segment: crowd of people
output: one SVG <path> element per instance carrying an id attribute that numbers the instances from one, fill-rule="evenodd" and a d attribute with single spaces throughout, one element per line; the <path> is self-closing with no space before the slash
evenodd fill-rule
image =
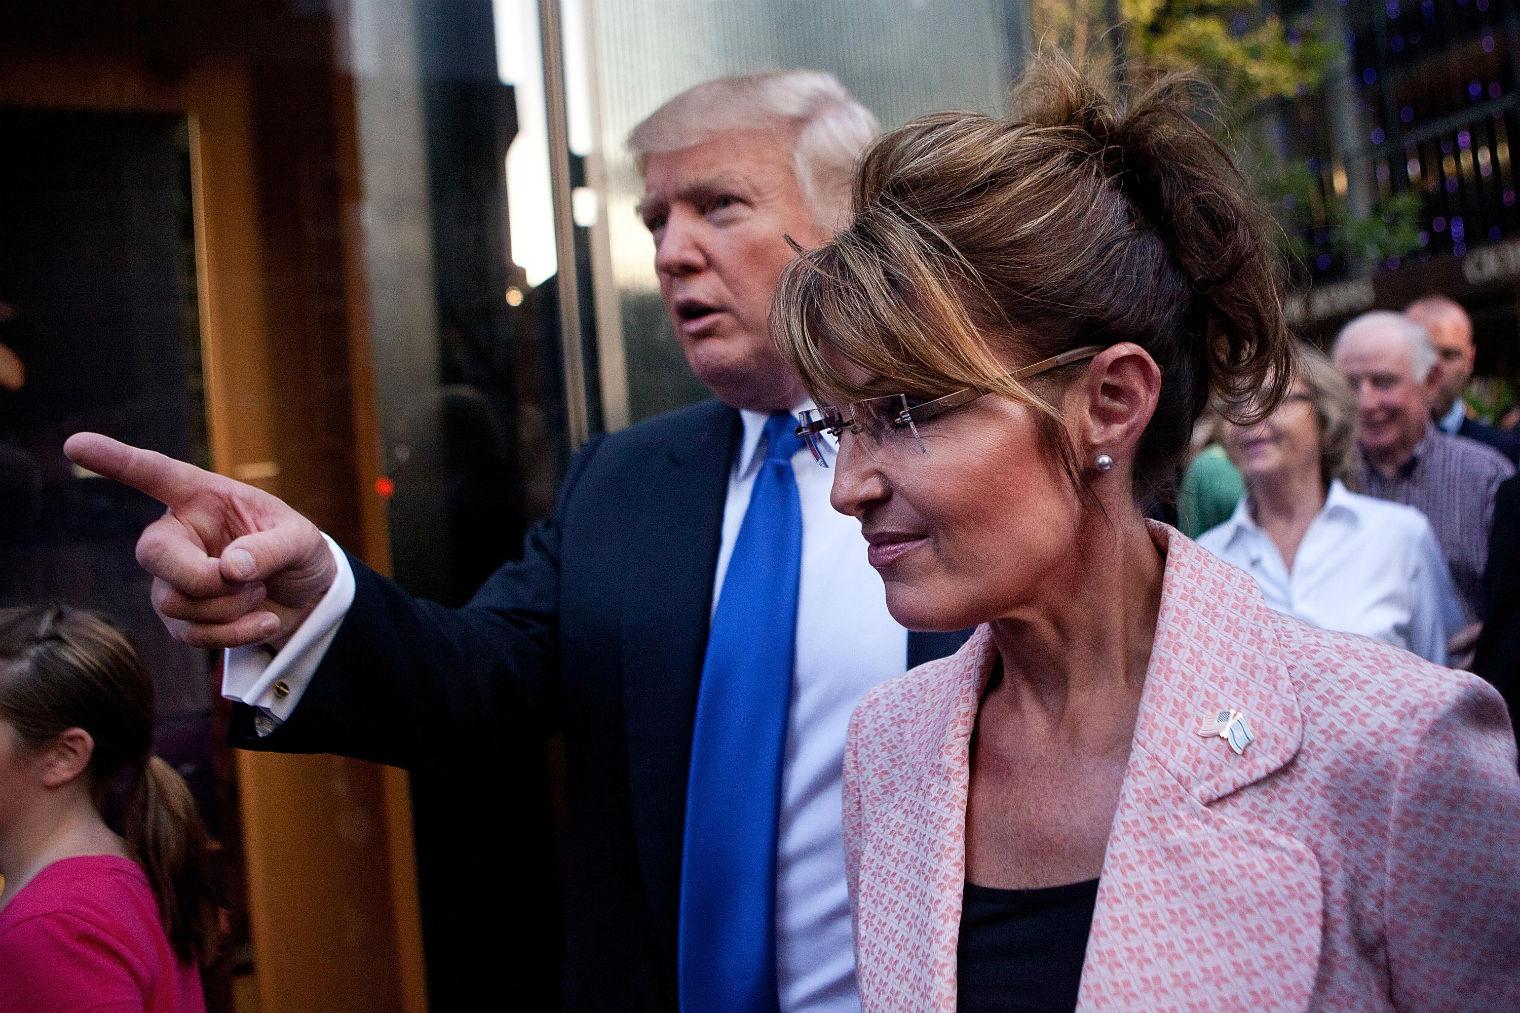
<path id="1" fill-rule="evenodd" d="M 1501 485 L 1514 477 L 1517 434 L 1469 419 L 1459 393 L 1472 373 L 1473 349 L 1471 320 L 1457 303 L 1432 295 L 1399 312 L 1369 311 L 1347 322 L 1334 339 L 1329 359 L 1308 343 L 1297 347 L 1292 386 L 1270 414 L 1247 426 L 1213 417 L 1200 427 L 1207 433 L 1181 484 L 1196 505 L 1183 522 L 1206 548 L 1251 574 L 1271 606 L 1328 629 L 1359 633 L 1400 647 L 1438 664 L 1471 669 L 1497 685 L 1514 707 L 1520 656 L 1510 653 L 1520 615 L 1506 609 L 1498 589 L 1517 578 L 1503 551 L 1491 552 L 1491 541 L 1503 542 L 1514 518 L 1496 512 Z"/>
<path id="2" fill-rule="evenodd" d="M 1118 95 L 1053 54 L 1027 71 L 1008 116 L 934 113 L 878 137 L 873 116 L 829 75 L 798 70 L 711 81 L 675 96 L 632 133 L 661 291 L 687 362 L 716 398 L 589 441 L 571 464 L 554 512 L 463 609 L 423 602 L 364 566 L 284 502 L 257 489 L 97 434 L 74 435 L 65 450 L 78 465 L 152 495 L 169 507 L 137 544 L 163 622 L 186 644 L 227 650 L 223 694 L 237 701 L 232 740 L 242 748 L 339 753 L 416 769 L 457 761 L 450 741 L 563 732 L 568 806 L 563 1008 L 580 1011 L 1210 1010 L 1235 1001 L 1266 1010 L 1520 1010 L 1520 771 L 1505 702 L 1491 684 L 1444 662 L 1511 634 L 1514 467 L 1499 452 L 1445 430 L 1466 420 L 1431 394 L 1448 361 L 1431 343 L 1442 303 L 1354 319 L 1324 357 L 1289 333 L 1264 219 L 1237 167 L 1192 118 L 1190 84 L 1173 77 Z M 145 867 L 165 946 L 116 950 L 152 1009 L 193 1010 L 202 918 L 141 837 L 109 827 L 97 798 L 122 767 L 136 786 L 157 783 L 139 728 L 122 744 L 80 715 L 29 725 L 30 674 L 63 618 L 24 613 L 18 647 L 0 646 L 0 772 L 28 790 L 0 795 L 0 959 L 61 962 L 80 903 L 59 899 L 90 875 L 114 874 L 142 912 L 128 857 Z M 1172 487 L 1206 410 L 1243 490 L 1197 543 L 1147 515 Z M 68 785 L 78 844 L 37 850 L 50 824 L 12 804 Z M 20 947 L 8 924 L 33 925 Z"/>

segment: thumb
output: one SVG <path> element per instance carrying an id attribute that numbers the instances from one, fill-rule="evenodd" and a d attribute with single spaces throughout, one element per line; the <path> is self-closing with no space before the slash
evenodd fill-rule
<path id="1" fill-rule="evenodd" d="M 321 568 L 321 563 L 330 557 L 324 541 L 311 523 L 297 515 L 280 521 L 270 528 L 239 537 L 228 544 L 220 554 L 219 569 L 223 578 L 231 582 L 243 583 L 258 580 L 268 583 L 286 577 L 302 575 Z"/>

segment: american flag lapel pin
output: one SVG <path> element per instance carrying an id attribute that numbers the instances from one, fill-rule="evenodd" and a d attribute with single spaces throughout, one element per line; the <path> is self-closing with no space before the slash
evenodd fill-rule
<path id="1" fill-rule="evenodd" d="M 1254 740 L 1254 736 L 1250 730 L 1243 713 L 1233 708 L 1218 711 L 1198 729 L 1198 734 L 1205 737 L 1218 737 L 1226 740 L 1236 754 L 1241 755 Z"/>

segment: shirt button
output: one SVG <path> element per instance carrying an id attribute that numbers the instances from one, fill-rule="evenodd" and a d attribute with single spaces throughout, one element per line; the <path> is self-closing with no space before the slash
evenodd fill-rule
<path id="1" fill-rule="evenodd" d="M 287 681 L 282 679 L 277 681 L 272 688 L 275 698 L 282 700 L 286 698 L 290 693 L 290 687 Z"/>

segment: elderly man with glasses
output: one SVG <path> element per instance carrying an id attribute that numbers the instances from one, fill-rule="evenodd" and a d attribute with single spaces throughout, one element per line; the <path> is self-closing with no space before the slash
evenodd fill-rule
<path id="1" fill-rule="evenodd" d="M 346 555 L 281 501 L 243 485 L 94 435 L 75 436 L 67 449 L 78 463 L 159 497 L 171 511 L 143 534 L 138 555 L 155 577 L 155 601 L 169 629 L 190 644 L 230 648 L 224 693 L 239 700 L 234 739 L 245 748 L 337 752 L 406 767 L 427 766 L 445 738 L 501 735 L 520 727 L 565 733 L 569 816 L 565 1008 L 572 1010 L 850 1011 L 858 1008 L 841 842 L 841 755 L 850 710 L 867 689 L 915 664 L 953 651 L 960 634 L 909 634 L 889 617 L 856 522 L 829 510 L 829 473 L 812 465 L 795 430 L 806 394 L 769 339 L 766 321 L 775 285 L 794 248 L 821 243 L 846 219 L 853 162 L 875 133 L 875 119 L 829 74 L 795 71 L 709 81 L 674 97 L 635 129 L 629 141 L 646 185 L 639 211 L 651 233 L 662 295 L 688 364 L 717 398 L 590 441 L 570 465 L 554 515 L 529 533 L 522 558 L 497 571 L 463 610 L 420 602 Z"/>

